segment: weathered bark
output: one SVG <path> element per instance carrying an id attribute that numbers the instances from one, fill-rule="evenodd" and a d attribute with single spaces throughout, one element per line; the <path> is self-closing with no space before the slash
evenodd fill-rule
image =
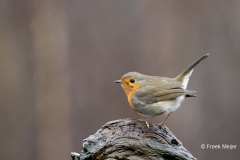
<path id="1" fill-rule="evenodd" d="M 80 154 L 72 152 L 71 155 L 73 160 L 103 160 L 101 159 L 114 160 L 124 159 L 133 160 L 157 160 L 155 159 L 164 160 L 182 160 L 195 159 L 190 152 L 185 149 L 182 144 L 172 133 L 173 132 L 168 131 L 160 125 L 154 125 L 152 123 L 148 129 L 144 121 L 131 119 L 122 119 L 120 120 L 111 121 L 107 123 L 93 135 L 89 136 L 88 138 L 83 141 L 83 149 Z"/>

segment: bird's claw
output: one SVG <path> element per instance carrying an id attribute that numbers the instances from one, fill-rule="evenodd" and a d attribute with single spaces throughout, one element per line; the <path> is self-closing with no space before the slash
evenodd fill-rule
<path id="1" fill-rule="evenodd" d="M 140 121 L 144 121 L 146 124 L 146 125 L 148 129 L 150 125 L 149 124 L 147 120 L 143 119 L 139 119 Z"/>
<path id="2" fill-rule="evenodd" d="M 166 131 L 169 131 L 169 128 L 164 124 L 166 123 L 161 123 L 161 124 Z"/>
<path id="3" fill-rule="evenodd" d="M 147 126 L 147 128 L 149 128 L 149 124 L 148 121 L 145 121 Z"/>

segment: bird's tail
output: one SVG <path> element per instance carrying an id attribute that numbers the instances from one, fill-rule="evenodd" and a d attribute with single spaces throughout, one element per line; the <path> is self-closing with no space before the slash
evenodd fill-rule
<path id="1" fill-rule="evenodd" d="M 196 91 L 186 90 L 187 95 L 186 93 L 185 97 L 197 97 L 195 93 L 196 93 Z"/>
<path id="2" fill-rule="evenodd" d="M 185 89 L 186 89 L 189 77 L 190 77 L 195 66 L 203 60 L 209 56 L 209 54 L 207 54 L 205 55 L 192 64 L 185 70 L 176 77 L 175 80 L 180 81 L 182 83 L 183 83 Z"/>

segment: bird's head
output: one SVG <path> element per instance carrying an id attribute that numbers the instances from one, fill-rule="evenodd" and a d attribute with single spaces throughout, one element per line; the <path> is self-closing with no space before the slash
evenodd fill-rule
<path id="1" fill-rule="evenodd" d="M 136 72 L 130 72 L 122 76 L 121 80 L 117 80 L 113 82 L 118 83 L 120 83 L 124 90 L 127 95 L 127 96 L 131 93 L 136 91 L 137 89 L 141 88 L 143 82 L 146 78 L 146 75 L 141 74 Z"/>

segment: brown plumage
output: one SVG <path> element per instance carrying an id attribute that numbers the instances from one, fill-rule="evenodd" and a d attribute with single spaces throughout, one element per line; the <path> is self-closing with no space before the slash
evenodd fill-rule
<path id="1" fill-rule="evenodd" d="M 167 118 L 163 121 L 163 126 L 170 114 L 178 108 L 182 102 L 186 97 L 196 97 L 195 92 L 197 91 L 186 90 L 189 78 L 191 75 L 195 66 L 203 60 L 209 56 L 209 54 L 206 54 L 191 65 L 185 70 L 175 78 L 171 78 L 155 76 L 150 76 L 135 72 L 130 72 L 122 76 L 121 80 L 114 81 L 121 84 L 127 96 L 129 104 L 135 111 L 144 116 L 148 117 L 147 120 L 158 115 L 164 114 L 168 114 Z M 147 125 L 148 125 L 147 121 L 146 120 Z"/>

